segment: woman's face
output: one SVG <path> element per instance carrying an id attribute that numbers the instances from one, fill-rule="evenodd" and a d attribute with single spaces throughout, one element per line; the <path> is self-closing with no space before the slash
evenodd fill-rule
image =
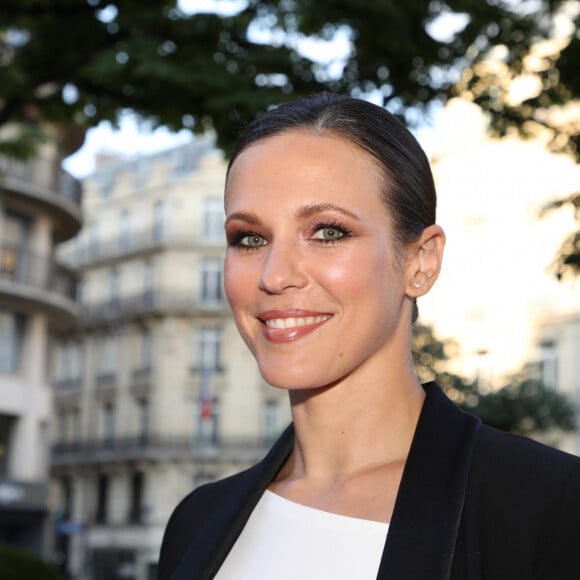
<path id="1" fill-rule="evenodd" d="M 380 368 L 396 350 L 393 343 L 400 339 L 402 325 L 409 325 L 409 317 L 404 315 L 405 297 L 404 266 L 397 258 L 389 213 L 381 197 L 382 181 L 380 172 L 372 157 L 355 145 L 340 137 L 304 131 L 291 131 L 256 142 L 243 151 L 232 165 L 226 185 L 226 233 L 228 244 L 225 262 L 225 289 L 240 333 L 254 355 L 265 380 L 276 387 L 295 389 L 328 386 L 363 369 Z"/>

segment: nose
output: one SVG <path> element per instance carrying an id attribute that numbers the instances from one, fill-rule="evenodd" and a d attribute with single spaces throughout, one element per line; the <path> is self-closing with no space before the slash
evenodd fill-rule
<path id="1" fill-rule="evenodd" d="M 266 257 L 263 264 L 259 285 L 261 290 L 269 294 L 280 294 L 295 289 L 299 289 L 305 286 L 307 282 L 307 277 L 304 270 L 303 260 L 299 249 L 293 246 L 289 246 L 272 244 Z"/>

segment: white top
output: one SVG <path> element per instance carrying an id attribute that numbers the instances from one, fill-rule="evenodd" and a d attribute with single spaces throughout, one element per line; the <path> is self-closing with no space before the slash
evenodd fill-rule
<path id="1" fill-rule="evenodd" d="M 298 504 L 267 490 L 255 508 L 241 534 L 215 577 L 215 580 L 319 580 L 327 579 L 342 580 L 372 580 L 376 579 L 388 531 L 389 524 L 334 514 Z"/>

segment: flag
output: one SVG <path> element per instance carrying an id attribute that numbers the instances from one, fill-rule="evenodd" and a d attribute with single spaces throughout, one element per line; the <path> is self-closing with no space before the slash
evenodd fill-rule
<path id="1" fill-rule="evenodd" d="M 201 373 L 200 400 L 200 418 L 203 420 L 211 420 L 213 417 L 213 397 L 211 383 L 212 370 L 204 368 Z"/>

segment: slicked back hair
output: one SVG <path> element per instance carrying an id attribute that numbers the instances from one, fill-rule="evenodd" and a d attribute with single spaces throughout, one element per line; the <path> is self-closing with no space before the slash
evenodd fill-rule
<path id="1" fill-rule="evenodd" d="M 260 115 L 243 130 L 234 149 L 229 163 L 228 172 L 241 152 L 260 140 L 290 131 L 306 130 L 322 134 L 336 135 L 362 148 L 374 159 L 382 175 L 384 184 L 382 193 L 384 201 L 392 219 L 395 239 L 402 247 L 416 239 L 426 227 L 435 223 L 436 205 L 436 192 L 428 159 L 416 139 L 397 117 L 381 107 L 364 100 L 331 93 L 320 93 L 279 106 Z"/>

